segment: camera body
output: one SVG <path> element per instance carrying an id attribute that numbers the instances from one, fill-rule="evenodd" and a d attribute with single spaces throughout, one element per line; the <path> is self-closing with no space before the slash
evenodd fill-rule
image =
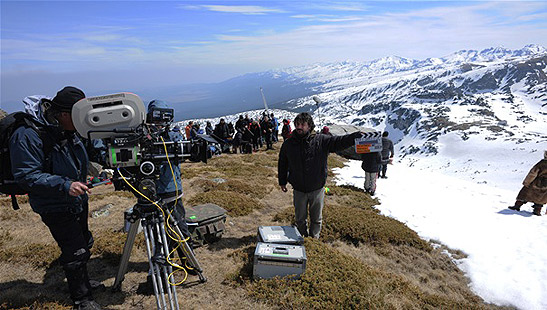
<path id="1" fill-rule="evenodd" d="M 94 143 L 95 147 L 88 147 L 91 159 L 116 172 L 113 181 L 117 189 L 126 189 L 131 187 L 126 182 L 132 184 L 138 184 L 145 179 L 156 180 L 159 176 L 160 171 L 159 167 L 169 161 L 173 165 L 177 165 L 186 159 L 206 161 L 206 141 L 170 141 L 169 136 L 169 124 L 173 121 L 174 109 L 155 109 L 147 114 L 143 101 L 137 95 L 130 93 L 120 93 L 109 95 L 85 98 L 77 102 L 72 109 L 72 117 L 75 128 L 81 136 L 86 138 L 89 146 L 100 139 L 100 143 Z"/>

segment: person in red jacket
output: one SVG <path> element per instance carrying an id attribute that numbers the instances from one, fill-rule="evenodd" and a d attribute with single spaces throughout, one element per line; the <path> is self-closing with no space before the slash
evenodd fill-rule
<path id="1" fill-rule="evenodd" d="M 283 119 L 282 136 L 284 141 L 288 139 L 290 137 L 292 130 L 290 126 L 290 121 L 286 119 Z"/>

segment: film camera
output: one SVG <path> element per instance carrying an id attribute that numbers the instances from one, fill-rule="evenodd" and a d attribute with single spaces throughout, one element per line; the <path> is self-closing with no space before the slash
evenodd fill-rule
<path id="1" fill-rule="evenodd" d="M 72 111 L 72 118 L 77 131 L 90 142 L 101 140 L 100 147 L 90 148 L 90 157 L 107 167 L 118 171 L 122 170 L 134 183 L 143 178 L 154 178 L 158 173 L 157 166 L 168 160 L 177 163 L 186 159 L 207 162 L 207 144 L 206 140 L 188 141 L 163 141 L 162 138 L 167 136 L 168 125 L 173 121 L 174 113 L 173 109 L 154 108 L 148 115 L 142 101 L 137 95 L 130 93 L 120 93 L 109 95 L 85 98 L 75 104 Z M 119 182 L 115 178 L 113 182 L 120 187 L 124 187 L 125 182 Z"/>

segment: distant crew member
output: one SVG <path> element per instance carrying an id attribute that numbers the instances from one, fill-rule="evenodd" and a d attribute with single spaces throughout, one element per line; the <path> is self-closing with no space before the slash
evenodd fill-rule
<path id="1" fill-rule="evenodd" d="M 382 178 L 386 179 L 387 165 L 393 160 L 394 154 L 394 148 L 393 143 L 388 137 L 389 133 L 385 130 L 382 135 L 382 148 L 381 155 L 382 159 L 381 166 L 381 178 Z"/>
<path id="2" fill-rule="evenodd" d="M 509 209 L 520 211 L 520 207 L 527 202 L 531 202 L 534 203 L 533 208 L 533 214 L 539 216 L 541 215 L 541 210 L 544 204 L 547 203 L 547 149 L 544 152 L 544 159 L 540 160 L 528 173 L 523 182 L 523 186 L 517 196 L 514 206 L 509 207 Z"/>

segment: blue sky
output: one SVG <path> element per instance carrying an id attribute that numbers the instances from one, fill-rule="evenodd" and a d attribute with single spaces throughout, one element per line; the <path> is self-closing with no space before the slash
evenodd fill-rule
<path id="1" fill-rule="evenodd" d="M 547 46 L 547 1 L 497 1 L 493 2 L 417 1 L 297 1 L 1 1 L 1 100 L 5 101 L 36 93 L 51 94 L 66 84 L 77 85 L 92 92 L 129 90 L 201 82 L 217 82 L 245 73 L 321 62 L 352 61 L 366 61 L 390 55 L 419 59 L 444 56 L 461 49 L 480 49 L 498 46 L 517 49 L 531 43 Z"/>

